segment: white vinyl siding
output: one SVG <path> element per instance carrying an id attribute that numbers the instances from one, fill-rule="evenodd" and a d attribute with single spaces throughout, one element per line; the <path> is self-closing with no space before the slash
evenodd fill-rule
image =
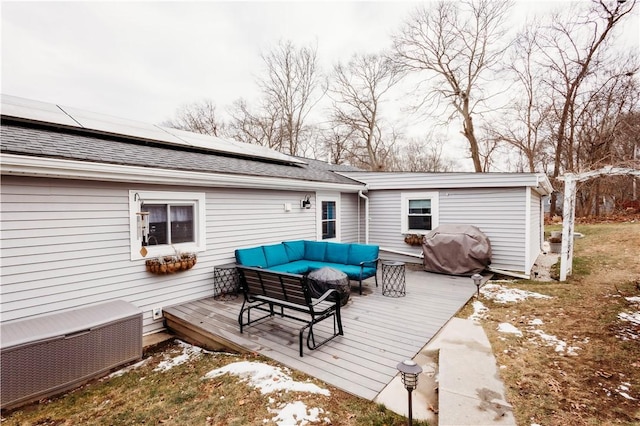
<path id="1" fill-rule="evenodd" d="M 340 214 L 341 216 L 341 242 L 360 242 L 359 235 L 359 230 L 364 239 L 364 227 L 359 229 L 358 217 L 359 219 L 358 204 L 359 198 L 357 194 L 351 193 L 343 193 L 340 198 L 341 210 Z M 360 213 L 363 218 L 364 216 L 364 203 L 360 208 Z"/>
<path id="2" fill-rule="evenodd" d="M 517 188 L 453 189 L 439 190 L 438 205 L 439 224 L 469 224 L 477 227 L 488 236 L 492 247 L 492 267 L 507 270 L 524 272 L 526 265 L 525 256 L 526 216 L 525 201 L 528 188 Z M 370 243 L 378 244 L 384 249 L 389 249 L 396 252 L 420 255 L 421 248 L 407 245 L 404 241 L 404 236 L 401 231 L 401 220 L 402 190 L 377 190 L 368 192 L 371 202 Z M 394 252 L 381 253 L 381 257 L 396 259 L 400 258 Z M 407 257 L 403 260 L 421 263 L 421 259 L 414 257 Z"/>
<path id="3" fill-rule="evenodd" d="M 123 184 L 3 176 L 1 191 L 2 214 L 0 229 L 2 237 L 1 272 L 2 322 L 118 299 L 134 303 L 143 313 L 143 330 L 145 334 L 163 329 L 162 321 L 154 321 L 151 316 L 151 309 L 189 301 L 213 295 L 213 266 L 233 261 L 235 248 L 280 242 L 289 239 L 314 239 L 316 228 L 314 204 L 310 210 L 296 208 L 306 193 L 289 191 L 211 189 L 206 192 L 206 252 L 198 253 L 198 264 L 189 270 L 168 275 L 155 275 L 146 271 L 144 259 L 131 261 L 130 256 L 129 185 Z M 190 188 L 135 185 L 140 190 L 160 190 L 183 192 Z M 285 202 L 295 206 L 287 213 L 284 208 Z"/>

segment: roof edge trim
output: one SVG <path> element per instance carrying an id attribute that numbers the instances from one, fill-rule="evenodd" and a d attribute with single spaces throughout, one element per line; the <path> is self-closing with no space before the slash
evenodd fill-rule
<path id="1" fill-rule="evenodd" d="M 72 160 L 65 160 L 37 157 L 28 157 L 11 154 L 0 154 L 0 170 L 3 175 L 56 178 L 101 181 L 159 184 L 177 186 L 220 187 L 295 190 L 331 190 L 345 192 L 357 192 L 363 189 L 363 185 L 353 184 L 341 184 L 312 181 L 302 181 L 293 179 L 210 173 L 194 172 L 118 165 L 103 163 L 90 163 Z"/>

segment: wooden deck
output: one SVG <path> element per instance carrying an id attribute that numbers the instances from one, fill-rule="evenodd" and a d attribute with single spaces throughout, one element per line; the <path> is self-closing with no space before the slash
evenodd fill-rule
<path id="1" fill-rule="evenodd" d="M 348 304 L 341 309 L 344 331 L 344 336 L 340 336 L 313 352 L 305 347 L 304 358 L 298 355 L 298 331 L 303 324 L 295 321 L 275 317 L 245 328 L 244 334 L 240 334 L 237 319 L 243 298 L 227 301 L 217 301 L 213 297 L 169 307 L 163 309 L 167 327 L 177 333 L 210 348 L 225 348 L 241 352 L 257 352 L 288 367 L 303 372 L 357 396 L 373 400 L 397 374 L 396 366 L 400 361 L 413 358 L 423 347 L 474 295 L 476 288 L 470 278 L 433 274 L 408 268 L 406 272 L 406 296 L 397 298 L 386 297 L 371 278 L 363 284 L 363 295 L 359 295 L 354 285 Z"/>

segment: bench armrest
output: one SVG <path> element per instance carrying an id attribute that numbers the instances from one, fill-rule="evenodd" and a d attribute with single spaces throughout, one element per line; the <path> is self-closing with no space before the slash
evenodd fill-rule
<path id="1" fill-rule="evenodd" d="M 340 301 L 340 299 L 339 295 L 336 289 L 329 289 L 317 299 L 315 303 L 313 303 L 313 306 L 317 305 L 323 302 L 330 296 L 335 293 L 336 295 L 336 300 Z"/>
<path id="2" fill-rule="evenodd" d="M 376 267 L 379 260 L 379 258 L 377 258 L 372 260 L 360 262 L 359 265 L 360 267 L 364 267 L 368 265 L 368 264 L 372 264 L 372 266 Z"/>

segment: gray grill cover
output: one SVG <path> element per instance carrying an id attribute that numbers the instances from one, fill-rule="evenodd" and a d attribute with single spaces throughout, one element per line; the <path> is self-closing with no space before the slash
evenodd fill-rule
<path id="1" fill-rule="evenodd" d="M 422 245 L 424 258 L 423 263 L 425 271 L 458 275 L 470 275 L 483 271 L 491 262 L 491 248 L 489 240 L 477 227 L 470 225 L 441 225 L 424 236 Z"/>

